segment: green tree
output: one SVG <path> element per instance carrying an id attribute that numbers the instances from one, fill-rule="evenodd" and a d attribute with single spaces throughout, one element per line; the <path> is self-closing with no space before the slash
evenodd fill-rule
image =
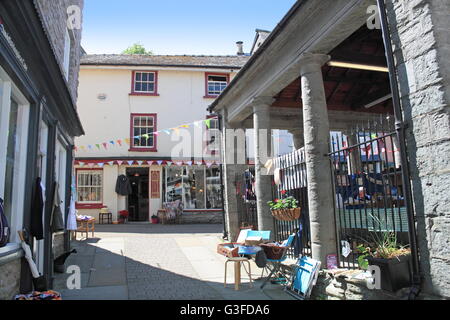
<path id="1" fill-rule="evenodd" d="M 144 55 L 153 55 L 153 52 L 151 51 L 147 51 L 144 46 L 139 43 L 135 43 L 122 52 L 122 54 L 137 55 L 137 54 Z"/>

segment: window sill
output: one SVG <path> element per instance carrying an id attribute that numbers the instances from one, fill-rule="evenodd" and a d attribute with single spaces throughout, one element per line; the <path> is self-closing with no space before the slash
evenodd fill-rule
<path id="1" fill-rule="evenodd" d="M 219 95 L 206 95 L 202 98 L 209 99 L 215 99 L 219 97 Z"/>
<path id="2" fill-rule="evenodd" d="M 131 148 L 127 151 L 132 152 L 158 152 L 157 148 Z"/>
<path id="3" fill-rule="evenodd" d="M 155 97 L 160 96 L 158 93 L 143 93 L 133 92 L 128 95 L 130 96 L 157 96 Z"/>
<path id="4" fill-rule="evenodd" d="M 15 260 L 19 259 L 24 256 L 24 253 L 22 249 L 20 244 L 16 243 L 9 243 L 4 247 L 0 248 L 0 265 L 3 265 Z"/>

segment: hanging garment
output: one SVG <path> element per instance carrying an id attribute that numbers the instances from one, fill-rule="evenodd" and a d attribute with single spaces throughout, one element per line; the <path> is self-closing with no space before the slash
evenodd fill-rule
<path id="1" fill-rule="evenodd" d="M 4 212 L 3 207 L 3 199 L 0 198 L 0 248 L 6 246 L 6 245 L 9 241 L 10 235 L 10 230 L 7 218 Z"/>
<path id="2" fill-rule="evenodd" d="M 53 233 L 64 230 L 64 223 L 63 216 L 61 208 L 61 204 L 62 202 L 59 195 L 58 187 L 58 183 L 54 181 L 53 198 L 53 203 L 51 216 L 50 223 L 51 230 Z"/>
<path id="3" fill-rule="evenodd" d="M 130 195 L 132 192 L 132 188 L 129 179 L 124 175 L 120 175 L 117 180 L 115 190 L 119 195 L 126 196 Z"/>
<path id="4" fill-rule="evenodd" d="M 303 231 L 303 226 L 301 222 L 298 230 L 295 234 L 294 241 L 294 255 L 295 257 L 299 257 L 302 253 L 303 245 L 302 247 Z"/>
<path id="5" fill-rule="evenodd" d="M 66 229 L 69 230 L 77 230 L 76 211 L 75 202 L 72 196 L 71 201 L 69 211 L 67 219 L 67 225 Z"/>
<path id="6" fill-rule="evenodd" d="M 43 214 L 44 204 L 43 191 L 41 182 L 41 178 L 38 177 L 36 180 L 32 198 L 31 210 L 30 219 L 31 217 L 30 225 L 31 223 L 30 231 L 31 235 L 36 238 L 36 240 L 43 240 Z"/>

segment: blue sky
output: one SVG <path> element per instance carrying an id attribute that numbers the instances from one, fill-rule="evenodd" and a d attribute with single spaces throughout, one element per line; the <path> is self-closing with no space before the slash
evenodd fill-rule
<path id="1" fill-rule="evenodd" d="M 249 52 L 253 43 L 256 28 L 270 30 L 274 28 L 296 1 L 292 0 L 224 0 L 220 1 L 190 0 L 85 0 L 82 45 L 89 54 L 112 53 L 119 53 L 134 43 L 139 42 L 155 54 L 184 54 L 231 55 L 236 54 L 236 41 L 244 41 L 244 52 Z"/>

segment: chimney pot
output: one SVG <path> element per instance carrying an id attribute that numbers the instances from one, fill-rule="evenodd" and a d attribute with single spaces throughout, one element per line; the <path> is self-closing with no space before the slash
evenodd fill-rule
<path id="1" fill-rule="evenodd" d="M 243 45 L 243 41 L 239 41 L 237 42 L 236 43 L 236 44 L 238 48 L 238 50 L 237 55 L 242 56 L 240 55 L 244 55 Z"/>

